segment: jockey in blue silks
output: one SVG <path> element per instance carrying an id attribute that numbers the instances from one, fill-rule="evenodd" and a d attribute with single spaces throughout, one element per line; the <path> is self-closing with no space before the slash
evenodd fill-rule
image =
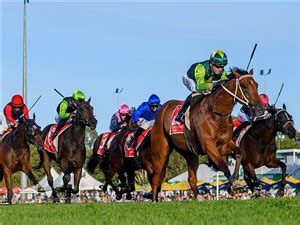
<path id="1" fill-rule="evenodd" d="M 157 95 L 153 94 L 149 97 L 148 102 L 143 102 L 132 114 L 132 118 L 133 122 L 137 124 L 138 128 L 128 143 L 129 147 L 133 147 L 141 133 L 148 128 L 153 126 L 156 116 L 157 113 L 161 107 L 160 100 L 160 99 Z"/>

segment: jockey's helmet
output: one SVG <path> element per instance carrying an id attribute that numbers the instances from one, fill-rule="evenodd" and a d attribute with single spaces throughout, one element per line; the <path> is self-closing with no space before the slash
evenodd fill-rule
<path id="1" fill-rule="evenodd" d="M 72 97 L 73 97 L 74 100 L 78 101 L 85 100 L 85 95 L 82 91 L 78 90 L 75 90 Z"/>
<path id="2" fill-rule="evenodd" d="M 148 104 L 151 105 L 159 105 L 160 103 L 160 99 L 157 95 L 153 94 L 149 97 L 148 102 Z"/>
<path id="3" fill-rule="evenodd" d="M 260 94 L 259 96 L 261 101 L 264 105 L 268 105 L 269 103 L 269 99 L 267 95 L 265 94 Z"/>
<path id="4" fill-rule="evenodd" d="M 217 50 L 213 52 L 210 57 L 210 62 L 219 66 L 226 66 L 228 62 L 228 59 L 225 53 L 221 50 Z"/>
<path id="5" fill-rule="evenodd" d="M 130 111 L 130 109 L 128 105 L 126 104 L 122 104 L 119 108 L 118 112 L 121 114 L 125 114 L 125 115 L 129 113 Z"/>
<path id="6" fill-rule="evenodd" d="M 22 96 L 20 95 L 14 95 L 12 98 L 11 102 L 14 107 L 22 107 L 24 105 L 24 101 Z"/>

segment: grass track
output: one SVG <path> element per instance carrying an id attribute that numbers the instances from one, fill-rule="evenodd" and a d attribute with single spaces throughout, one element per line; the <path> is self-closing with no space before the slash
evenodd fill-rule
<path id="1" fill-rule="evenodd" d="M 300 224 L 300 197 L 293 199 L 263 199 L 244 201 L 237 201 L 229 200 L 225 201 L 181 202 L 151 203 L 119 203 L 111 204 L 107 203 L 77 204 L 67 205 L 61 204 L 53 205 L 49 204 L 39 205 L 26 205 L 0 206 L 0 224 L 60 224 L 123 224 L 140 224 L 144 225 L 149 224 L 216 224 L 253 224 L 257 225 L 262 224 Z"/>

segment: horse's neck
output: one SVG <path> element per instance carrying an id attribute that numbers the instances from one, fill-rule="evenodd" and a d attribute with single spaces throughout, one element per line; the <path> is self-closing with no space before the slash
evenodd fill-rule
<path id="1" fill-rule="evenodd" d="M 210 107 L 213 107 L 214 111 L 220 114 L 230 114 L 233 109 L 234 104 L 233 97 L 229 94 L 228 94 L 221 86 L 216 92 L 212 94 L 211 99 L 209 104 L 211 104 Z M 225 87 L 228 89 L 233 92 L 235 91 L 230 90 L 230 87 Z M 228 83 L 231 82 L 230 80 Z M 232 84 L 231 86 L 233 86 Z"/>
<path id="2" fill-rule="evenodd" d="M 81 124 L 74 124 L 72 127 L 71 133 L 72 131 L 72 136 L 76 141 L 78 143 L 84 142 L 85 136 L 85 126 Z"/>
<path id="3" fill-rule="evenodd" d="M 253 137 L 257 140 L 263 140 L 263 142 L 267 144 L 271 142 L 271 141 L 275 139 L 277 132 L 277 130 L 275 126 L 275 119 L 273 115 L 271 117 L 267 119 L 262 123 L 257 124 L 257 126 L 254 125 L 252 128 L 252 133 Z M 261 132 L 256 132 L 256 131 L 260 131 Z"/>
<path id="4" fill-rule="evenodd" d="M 22 125 L 19 127 L 14 131 L 13 132 L 11 136 L 11 140 L 10 140 L 14 147 L 15 146 L 24 146 L 26 144 L 25 135 L 25 129 L 24 125 Z"/>

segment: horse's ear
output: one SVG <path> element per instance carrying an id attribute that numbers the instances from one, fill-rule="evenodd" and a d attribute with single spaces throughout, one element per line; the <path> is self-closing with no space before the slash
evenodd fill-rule
<path id="1" fill-rule="evenodd" d="M 36 117 L 35 113 L 33 113 L 33 119 L 35 122 Z"/>
<path id="2" fill-rule="evenodd" d="M 235 69 L 231 68 L 230 69 L 232 73 L 235 77 L 236 78 L 240 78 L 241 76 Z"/>
<path id="3" fill-rule="evenodd" d="M 286 110 L 287 109 L 285 103 L 283 105 L 283 109 Z"/>
<path id="4" fill-rule="evenodd" d="M 91 98 L 90 96 L 87 102 L 89 105 L 91 101 Z"/>
<path id="5" fill-rule="evenodd" d="M 253 68 L 252 68 L 249 73 L 251 75 L 253 75 L 254 71 L 253 73 Z"/>

